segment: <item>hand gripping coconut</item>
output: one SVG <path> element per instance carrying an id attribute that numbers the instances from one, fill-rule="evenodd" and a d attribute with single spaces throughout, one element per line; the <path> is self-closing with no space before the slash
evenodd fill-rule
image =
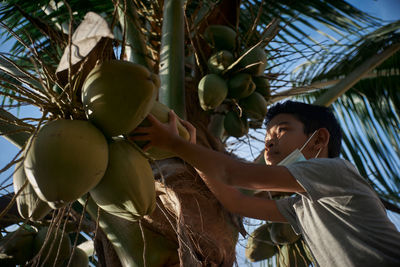
<path id="1" fill-rule="evenodd" d="M 90 121 L 96 125 L 108 137 L 112 137 L 124 134 L 128 134 L 140 124 L 150 111 L 155 101 L 160 83 L 158 76 L 151 73 L 148 69 L 141 65 L 119 60 L 111 60 L 103 63 L 92 70 L 88 75 L 82 87 L 82 100 L 86 114 Z"/>
<path id="2" fill-rule="evenodd" d="M 52 208 L 58 208 L 74 201 L 86 193 L 98 183 L 103 176 L 106 170 L 108 161 L 108 147 L 107 142 L 103 134 L 94 126 L 89 121 L 59 119 L 48 123 L 41 128 L 28 146 L 28 149 L 24 163 L 24 169 L 30 184 L 32 185 L 36 193 L 42 200 L 47 201 Z"/>
<path id="3" fill-rule="evenodd" d="M 157 101 L 156 101 L 150 112 L 154 116 L 162 123 L 167 123 L 169 120 L 169 113 L 170 109 L 165 105 Z M 154 147 L 152 147 L 145 152 L 148 156 L 156 160 L 160 160 L 177 156 L 174 153 Z M 186 140 L 190 140 L 190 135 L 185 127 L 181 124 L 179 120 L 177 120 L 177 127 L 179 135 Z M 135 141 L 136 144 L 142 148 L 149 142 L 143 141 Z M 146 118 L 139 126 L 145 127 L 150 126 L 150 123 Z"/>

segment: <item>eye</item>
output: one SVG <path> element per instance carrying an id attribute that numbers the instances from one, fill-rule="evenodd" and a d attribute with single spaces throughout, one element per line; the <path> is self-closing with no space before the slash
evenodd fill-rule
<path id="1" fill-rule="evenodd" d="M 278 129 L 278 133 L 280 133 L 285 131 L 288 129 L 285 127 L 279 127 Z"/>

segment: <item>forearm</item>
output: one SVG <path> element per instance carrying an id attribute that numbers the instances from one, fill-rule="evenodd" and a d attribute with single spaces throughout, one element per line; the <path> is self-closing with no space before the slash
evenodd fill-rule
<path id="1" fill-rule="evenodd" d="M 168 149 L 172 151 L 185 161 L 202 173 L 207 176 L 217 179 L 223 183 L 227 184 L 231 183 L 230 179 L 231 175 L 230 174 L 237 168 L 240 163 L 239 161 L 227 155 L 220 152 L 209 149 L 202 146 L 190 143 L 180 138 L 175 138 L 170 144 Z"/>

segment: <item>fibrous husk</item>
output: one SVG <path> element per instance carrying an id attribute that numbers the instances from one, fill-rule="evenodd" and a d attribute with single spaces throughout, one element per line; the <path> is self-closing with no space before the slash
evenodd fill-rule
<path id="1" fill-rule="evenodd" d="M 272 223 L 270 233 L 271 231 L 271 240 L 276 244 L 284 245 L 285 244 L 291 244 L 297 241 L 301 236 L 296 234 L 293 229 L 289 223 L 279 223 L 275 222 L 277 223 Z"/>
<path id="2" fill-rule="evenodd" d="M 262 47 L 256 46 L 258 47 L 253 48 L 253 47 L 246 50 L 243 54 L 247 53 L 248 50 L 249 52 L 242 59 L 239 63 L 240 67 L 244 68 L 244 72 L 246 72 L 256 76 L 261 75 L 262 75 L 266 67 L 267 61 L 267 55 Z"/>
<path id="3" fill-rule="evenodd" d="M 235 261 L 235 248 L 241 223 L 239 218 L 230 214 L 224 209 L 202 181 L 195 171 L 180 160 L 173 158 L 158 162 L 158 166 L 153 169 L 157 173 L 156 178 L 160 178 L 161 172 L 166 184 L 156 181 L 157 199 L 158 204 L 156 210 L 150 215 L 145 217 L 146 223 L 152 228 L 166 236 L 179 243 L 179 248 L 180 266 L 215 266 L 232 267 Z"/>
<path id="4" fill-rule="evenodd" d="M 91 195 L 96 204 L 106 211 L 114 215 L 131 221 L 135 221 L 139 218 L 152 212 L 155 207 L 155 190 L 154 179 L 151 167 L 146 158 L 126 140 L 117 140 L 109 144 L 109 163 L 105 174 L 97 186 L 90 190 Z"/>
<path id="5" fill-rule="evenodd" d="M 43 266 L 47 267 L 53 266 L 56 260 L 56 266 L 60 266 L 70 255 L 71 251 L 71 245 L 70 240 L 68 234 L 64 232 L 60 229 L 53 229 L 46 227 L 42 227 L 38 232 L 35 237 L 33 241 L 33 250 L 36 255 L 40 252 L 40 262 L 39 266 Z"/>
<path id="6" fill-rule="evenodd" d="M 267 111 L 267 103 L 263 96 L 257 92 L 254 92 L 249 96 L 240 100 L 239 104 L 244 111 L 245 114 L 250 118 L 256 120 L 262 120 L 265 118 Z"/>
<path id="7" fill-rule="evenodd" d="M 23 265 L 33 257 L 33 242 L 36 232 L 32 230 L 24 229 L 26 228 L 22 227 L 17 230 L 8 234 L 0 240 L 0 266 L 8 266 Z"/>
<path id="8" fill-rule="evenodd" d="M 234 60 L 234 57 L 232 53 L 226 50 L 221 50 L 212 55 L 209 59 L 207 63 L 208 68 L 211 73 L 219 74 L 223 72 L 226 68 L 232 64 Z"/>
<path id="9" fill-rule="evenodd" d="M 211 25 L 206 28 L 206 29 L 204 33 L 204 37 L 211 47 L 215 48 L 217 50 L 227 50 L 231 51 L 235 49 L 236 45 L 236 32 L 231 28 L 227 26 L 223 25 Z"/>
<path id="10" fill-rule="evenodd" d="M 103 63 L 94 68 L 87 77 L 82 88 L 82 101 L 87 116 L 91 122 L 101 129 L 106 136 L 111 137 L 123 134 L 128 134 L 138 126 L 143 121 L 150 111 L 155 101 L 160 83 L 158 76 L 152 73 L 145 67 L 141 65 L 119 60 L 112 60 Z"/>
<path id="11" fill-rule="evenodd" d="M 245 253 L 246 256 L 250 261 L 255 262 L 267 259 L 275 255 L 278 250 L 271 240 L 270 233 L 268 228 L 268 224 L 264 224 L 260 226 L 255 230 L 251 233 L 248 239 L 246 248 Z"/>
<path id="12" fill-rule="evenodd" d="M 170 109 L 165 105 L 157 101 L 156 101 L 153 106 L 150 112 L 153 116 L 157 118 L 161 122 L 166 124 L 169 120 L 169 113 Z M 156 147 L 152 147 L 145 152 L 149 157 L 158 160 L 177 156 L 173 153 Z M 181 124 L 179 120 L 176 121 L 179 135 L 185 139 L 189 141 L 190 135 L 186 128 Z M 146 127 L 151 125 L 147 118 L 138 126 L 142 127 Z M 140 147 L 144 147 L 148 142 L 139 141 L 135 141 Z"/>
<path id="13" fill-rule="evenodd" d="M 263 97 L 268 98 L 270 97 L 270 85 L 269 81 L 266 77 L 260 76 L 254 76 L 252 77 L 254 84 L 255 82 L 256 87 L 255 91 L 261 94 Z"/>
<path id="14" fill-rule="evenodd" d="M 108 157 L 108 147 L 107 142 L 103 134 L 94 126 L 89 121 L 58 119 L 50 122 L 43 126 L 32 140 L 32 143 L 27 151 L 24 166 L 25 172 L 30 183 L 39 197 L 53 208 L 59 208 L 75 200 L 87 192 L 97 184 L 103 176 L 107 167 Z"/>
<path id="15" fill-rule="evenodd" d="M 15 171 L 13 175 L 13 185 L 15 193 L 19 192 L 16 201 L 18 212 L 22 218 L 31 220 L 32 221 L 36 221 L 40 220 L 48 214 L 52 209 L 48 204 L 48 203 L 40 199 L 37 195 L 32 186 L 27 179 L 24 168 L 23 163 L 18 163 L 15 167 Z"/>
<path id="16" fill-rule="evenodd" d="M 198 93 L 200 104 L 203 110 L 210 110 L 215 108 L 221 104 L 226 97 L 228 92 L 228 88 L 226 83 L 224 79 L 222 79 L 219 75 L 215 74 L 206 74 L 200 81 L 198 85 Z"/>
<path id="17" fill-rule="evenodd" d="M 248 133 L 249 127 L 247 119 L 243 114 L 241 118 L 239 115 L 236 111 L 229 111 L 226 115 L 224 119 L 224 127 L 228 135 L 235 137 L 240 137 Z"/>
<path id="18" fill-rule="evenodd" d="M 246 73 L 239 73 L 232 77 L 228 82 L 228 96 L 231 98 L 239 99 L 247 97 L 255 91 L 255 85 L 250 74 Z"/>

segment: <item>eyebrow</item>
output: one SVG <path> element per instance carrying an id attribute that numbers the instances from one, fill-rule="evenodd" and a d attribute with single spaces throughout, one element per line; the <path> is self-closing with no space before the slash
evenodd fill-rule
<path id="1" fill-rule="evenodd" d="M 277 124 L 272 127 L 275 127 L 283 125 L 290 125 L 290 122 L 286 121 L 281 121 L 283 122 L 280 122 Z M 268 130 L 267 131 L 271 129 L 271 127 L 266 129 Z"/>

